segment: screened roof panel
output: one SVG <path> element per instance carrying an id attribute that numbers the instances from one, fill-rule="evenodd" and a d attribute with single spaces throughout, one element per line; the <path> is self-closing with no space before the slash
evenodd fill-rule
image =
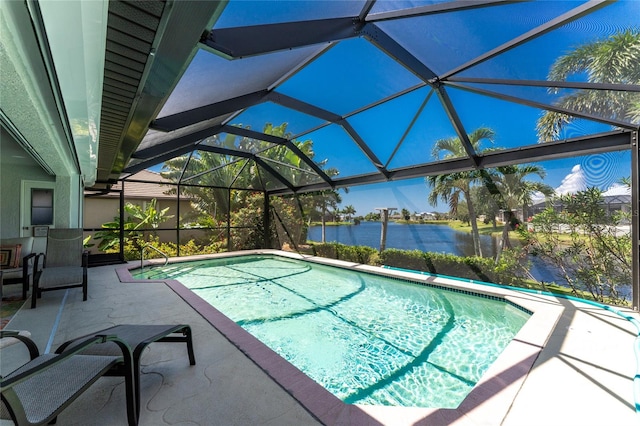
<path id="1" fill-rule="evenodd" d="M 270 1 L 260 0 L 255 1 L 245 0 L 230 0 L 220 18 L 215 24 L 213 28 L 225 28 L 242 26 L 270 24 L 293 21 L 323 19 L 357 16 L 364 5 L 366 0 L 335 1 L 317 0 L 298 1 L 290 0 L 275 0 Z"/>
<path id="2" fill-rule="evenodd" d="M 169 132 L 159 131 L 150 128 L 138 148 L 139 151 L 183 138 L 191 135 L 195 135 L 194 142 L 208 136 L 208 134 L 207 129 L 217 128 L 215 127 L 221 124 L 231 115 L 225 115 L 199 122 L 198 123 Z"/>
<path id="3" fill-rule="evenodd" d="M 213 160 L 215 163 L 211 165 L 212 159 L 202 157 L 196 150 L 191 153 L 187 154 L 175 158 L 165 163 L 163 169 L 163 175 L 167 178 L 174 182 L 179 183 L 185 182 L 197 175 L 209 172 L 213 167 L 220 167 L 220 163 L 226 164 L 226 159 L 222 158 Z"/>
<path id="4" fill-rule="evenodd" d="M 580 3 L 571 1 L 569 2 L 545 2 L 545 7 L 541 8 L 529 2 L 502 5 L 489 7 L 379 22 L 379 26 L 437 74 L 445 73 L 523 34 L 539 25 L 576 6 Z"/>
<path id="5" fill-rule="evenodd" d="M 273 84 L 290 71 L 321 50 L 322 46 L 311 46 L 292 50 L 277 52 L 259 56 L 233 60 L 229 60 L 202 49 L 199 50 L 159 114 L 158 118 L 164 117 L 181 112 L 212 104 L 269 88 Z"/>
<path id="6" fill-rule="evenodd" d="M 231 161 L 227 164 L 223 164 L 215 168 L 203 172 L 193 173 L 189 176 L 184 178 L 182 183 L 195 185 L 212 186 L 227 188 L 232 185 L 241 169 L 250 161 L 246 159 L 236 159 Z"/>
<path id="7" fill-rule="evenodd" d="M 215 161 L 211 161 L 211 163 L 204 171 L 194 167 L 189 170 L 188 176 L 185 176 L 182 182 L 184 184 L 193 185 L 214 186 L 224 188 L 230 188 L 237 178 L 239 174 L 247 165 L 250 161 L 249 159 L 226 156 L 213 155 L 212 153 L 202 152 L 195 151 L 196 155 L 199 156 L 221 157 L 219 163 L 215 165 Z"/>
<path id="8" fill-rule="evenodd" d="M 600 9 L 565 24 L 547 33 L 541 35 L 488 60 L 478 64 L 458 74 L 459 77 L 477 77 L 511 79 L 543 80 L 559 78 L 551 78 L 550 72 L 557 59 L 583 46 L 608 39 L 625 31 L 639 31 L 640 1 L 623 1 L 611 2 Z M 609 71 L 597 75 L 592 80 L 586 72 L 571 72 L 567 80 L 585 82 L 590 80 L 602 83 L 616 83 L 627 84 L 631 81 L 622 77 L 626 73 L 618 74 L 615 70 L 624 67 L 624 61 L 637 61 L 637 54 L 630 52 L 631 56 L 621 55 L 619 50 L 610 65 L 604 63 L 604 69 Z M 560 2 L 575 6 L 574 2 Z"/>
<path id="9" fill-rule="evenodd" d="M 615 129 L 611 126 L 585 119 L 576 119 L 563 126 L 556 140 L 565 140 L 607 132 Z"/>
<path id="10" fill-rule="evenodd" d="M 375 3 L 370 12 L 369 15 L 374 15 L 378 13 L 396 11 L 400 11 L 417 7 L 424 6 L 435 5 L 445 3 L 449 3 L 456 0 L 395 0 L 393 1 L 379 1 Z"/>
<path id="11" fill-rule="evenodd" d="M 235 150 L 248 153 L 254 153 L 271 148 L 274 144 L 272 143 L 253 138 L 246 137 L 224 132 L 202 141 L 200 145 L 203 146 L 219 147 L 224 149 Z"/>
<path id="12" fill-rule="evenodd" d="M 428 87 L 423 87 L 395 99 L 359 113 L 348 118 L 349 122 L 383 163 L 387 162 L 413 120 L 419 114 L 421 106 L 425 101 L 432 89 Z"/>
<path id="13" fill-rule="evenodd" d="M 163 178 L 171 182 L 178 183 L 186 167 L 191 156 L 189 154 L 185 154 L 171 159 L 166 161 L 163 165 L 160 171 Z"/>
<path id="14" fill-rule="evenodd" d="M 557 136 L 549 136 L 537 127 L 542 124 L 542 120 L 548 113 L 544 110 L 501 100 L 468 92 L 462 90 L 450 89 L 449 94 L 456 104 L 464 101 L 466 105 L 474 105 L 474 107 L 462 108 L 457 109 L 462 121 L 467 124 L 466 131 L 471 132 L 480 126 L 487 126 L 496 132 L 495 148 L 501 149 L 508 148 L 516 148 L 535 144 L 543 141 L 571 139 L 610 131 L 615 128 L 610 125 L 601 123 L 591 120 L 576 118 L 565 124 Z M 494 111 L 500 111 L 500 116 L 495 115 Z"/>
<path id="15" fill-rule="evenodd" d="M 622 125 L 626 124 L 632 126 L 633 117 L 629 112 L 634 102 L 640 102 L 640 92 L 634 93 L 616 90 L 596 90 L 565 88 L 554 88 L 508 85 L 464 83 L 464 86 L 474 90 L 493 92 L 498 96 L 503 95 L 510 97 L 517 97 L 523 102 L 533 101 L 551 107 L 558 107 L 578 113 L 586 114 L 585 119 L 601 119 L 610 121 L 611 125 Z"/>
<path id="16" fill-rule="evenodd" d="M 437 160 L 433 155 L 432 150 L 437 140 L 456 137 L 455 129 L 452 126 L 442 105 L 437 96 L 432 95 L 422 110 L 418 118 L 410 129 L 406 137 L 398 147 L 396 152 L 390 160 L 388 168 L 393 169 L 419 164 L 431 163 Z"/>
<path id="17" fill-rule="evenodd" d="M 340 42 L 280 86 L 277 91 L 292 97 L 317 106 L 335 114 L 343 115 L 420 83 L 418 78 L 363 38 L 356 38 Z"/>
<path id="18" fill-rule="evenodd" d="M 537 148 L 539 139 L 573 139 L 610 131 L 614 128 L 635 129 L 640 120 L 639 31 L 640 2 L 556 1 L 519 2 L 487 1 L 255 1 L 231 0 L 211 31 L 192 47 L 193 59 L 159 114 L 130 164 L 149 165 L 200 147 L 208 155 L 226 158 L 214 172 L 224 184 L 239 188 L 275 189 L 280 193 L 412 177 L 439 172 L 452 165 L 462 171 L 476 166 L 465 136 L 484 126 L 496 131 L 495 146 L 503 151 L 482 157 L 481 165 L 499 164 L 506 158 L 521 162 L 534 150 L 538 158 L 570 155 Z M 550 72 L 556 59 L 582 45 L 628 30 L 634 44 L 628 54 L 615 54 L 616 63 L 604 67 L 605 72 L 623 70 L 603 77 L 582 68 L 566 73 Z M 461 137 L 467 146 L 452 155 L 458 160 L 439 166 L 445 155 L 433 156 L 436 141 Z M 625 141 L 611 133 L 613 141 L 590 137 L 588 146 L 602 150 L 619 149 Z M 537 131 L 541 118 L 553 126 L 542 138 Z M 564 112 L 576 118 L 565 123 L 558 114 Z M 188 170 L 192 181 L 201 179 L 197 172 Z M 358 15 L 369 7 L 373 7 L 362 21 Z M 545 84 L 549 78 L 563 81 Z"/>
<path id="19" fill-rule="evenodd" d="M 246 127 L 259 131 L 264 131 L 264 128 L 267 123 L 277 127 L 286 124 L 284 130 L 288 136 L 280 135 L 286 137 L 297 134 L 316 127 L 324 122 L 322 119 L 275 104 L 271 102 L 265 102 L 243 111 L 242 113 L 230 120 L 230 124 Z"/>
<path id="20" fill-rule="evenodd" d="M 542 117 L 544 110 L 514 103 L 453 88 L 448 88 L 447 91 L 453 103 L 459 106 L 456 110 L 465 126 L 465 130 L 468 134 L 480 127 L 489 127 L 495 132 L 495 148 L 515 148 L 538 143 L 539 139 L 537 131 L 538 120 Z M 593 133 L 598 124 L 584 120 L 582 125 L 578 124 L 565 129 L 564 137 L 571 133 L 571 137 L 585 136 Z M 599 130 L 604 132 L 612 130 L 611 126 L 600 125 Z M 580 133 L 581 129 L 585 133 Z M 500 114 L 496 114 L 499 110 Z"/>
<path id="21" fill-rule="evenodd" d="M 231 185 L 231 188 L 238 189 L 244 189 L 249 188 L 263 190 L 274 190 L 286 188 L 288 186 L 277 178 L 263 167 L 259 165 L 253 160 L 248 160 L 242 169 L 240 169 L 236 179 Z M 251 186 L 246 186 L 248 182 Z"/>
<path id="22" fill-rule="evenodd" d="M 168 171 L 178 170 L 181 173 L 171 173 L 177 178 L 181 176 L 181 183 L 218 186 L 226 187 L 231 183 L 246 160 L 238 157 L 219 155 L 204 151 L 194 151 L 191 156 L 185 155 L 189 160 L 186 166 L 179 169 L 174 167 L 164 168 Z"/>
<path id="23" fill-rule="evenodd" d="M 376 168 L 354 141 L 345 131 L 342 127 L 335 125 L 331 125 L 306 135 L 306 138 L 313 141 L 313 150 L 315 154 L 313 160 L 317 164 L 331 176 L 336 176 L 328 170 L 334 170 L 338 172 L 338 177 L 343 177 L 375 172 Z"/>
<path id="24" fill-rule="evenodd" d="M 138 150 L 142 150 L 144 149 L 162 142 L 166 138 L 168 140 L 174 137 L 167 137 L 167 132 L 157 131 L 153 129 L 149 129 L 145 137 L 138 147 Z"/>
<path id="25" fill-rule="evenodd" d="M 517 85 L 477 83 L 464 81 L 460 83 L 456 82 L 447 87 L 458 87 L 481 93 L 486 92 L 489 97 L 491 92 L 497 97 L 503 95 L 520 99 L 523 103 L 531 101 L 550 106 L 554 105 L 561 95 L 555 92 L 555 89 L 547 86 L 540 87 Z M 559 89 L 561 93 L 568 89 Z"/>
<path id="26" fill-rule="evenodd" d="M 133 167 L 137 166 L 145 161 L 146 160 L 141 159 L 131 158 L 128 163 L 127 166 L 127 168 Z M 124 173 L 124 174 L 128 173 L 128 171 Z M 156 164 L 158 164 L 157 162 Z"/>
<path id="27" fill-rule="evenodd" d="M 470 133 L 481 127 L 488 127 L 496 133 L 495 147 L 510 148 L 534 144 L 538 142 L 536 130 L 536 122 L 542 114 L 542 110 L 497 99 L 453 88 L 446 88 L 452 102 L 458 106 L 456 110 L 461 120 L 464 124 L 466 133 Z"/>
<path id="28" fill-rule="evenodd" d="M 288 162 L 277 160 L 279 155 L 272 152 L 265 152 L 264 156 L 260 155 L 259 156 L 267 165 L 277 172 L 293 186 L 299 186 L 319 183 L 323 181 L 323 179 L 305 163 L 300 162 L 293 166 Z M 271 150 L 281 150 L 285 147 L 279 147 L 278 148 L 274 148 Z M 288 156 L 292 156 L 289 150 Z"/>

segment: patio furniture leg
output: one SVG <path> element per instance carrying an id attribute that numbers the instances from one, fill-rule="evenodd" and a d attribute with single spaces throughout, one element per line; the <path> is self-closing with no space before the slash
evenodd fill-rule
<path id="1" fill-rule="evenodd" d="M 132 353 L 133 357 L 133 374 L 136 412 L 139 417 L 140 411 L 140 373 L 141 357 L 144 350 L 149 344 L 156 342 L 181 342 L 186 343 L 190 365 L 195 365 L 196 363 L 193 347 L 192 335 L 192 331 L 189 325 L 182 324 L 178 325 L 120 325 L 98 331 L 95 333 L 77 338 L 64 343 L 55 352 L 62 352 L 75 342 L 92 335 L 98 335 L 109 334 L 118 336 L 118 338 L 127 343 L 133 349 Z M 95 345 L 82 352 L 82 354 L 89 355 L 108 355 L 114 353 L 117 349 L 112 345 Z M 110 374 L 117 375 L 121 375 L 121 372 L 117 368 Z"/>

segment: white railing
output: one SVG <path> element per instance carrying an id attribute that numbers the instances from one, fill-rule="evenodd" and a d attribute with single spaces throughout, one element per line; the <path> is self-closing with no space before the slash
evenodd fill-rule
<path id="1" fill-rule="evenodd" d="M 140 268 L 141 272 L 143 270 L 144 262 L 144 255 L 145 249 L 150 248 L 152 249 L 164 257 L 165 259 L 163 266 L 167 265 L 169 260 L 168 255 L 163 252 L 157 248 L 149 244 L 146 244 L 141 250 L 141 264 Z"/>

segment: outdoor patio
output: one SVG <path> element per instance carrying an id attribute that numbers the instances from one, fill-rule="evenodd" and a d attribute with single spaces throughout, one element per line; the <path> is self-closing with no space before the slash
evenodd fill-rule
<path id="1" fill-rule="evenodd" d="M 345 405 L 177 282 L 133 282 L 123 264 L 90 268 L 87 302 L 79 289 L 45 293 L 35 310 L 26 303 L 3 328 L 29 331 L 42 352 L 52 352 L 66 340 L 121 324 L 190 324 L 194 333 L 196 365 L 191 367 L 184 345 L 153 343 L 142 356 L 140 425 L 503 425 L 620 426 L 640 424 L 640 215 L 640 150 L 640 60 L 639 1 L 407 1 L 401 0 L 299 1 L 157 1 L 0 1 L 0 151 L 0 239 L 34 236 L 43 243 L 49 228 L 83 228 L 88 248 L 117 236 L 118 253 L 104 251 L 94 265 L 124 262 L 127 239 L 145 256 L 138 244 L 138 232 L 156 235 L 158 244 L 176 243 L 175 255 L 251 249 L 273 249 L 308 244 L 307 227 L 317 220 L 324 226 L 330 209 L 336 215 L 342 190 L 348 218 L 390 208 L 409 214 L 447 212 L 451 219 L 470 222 L 474 256 L 498 260 L 505 252 L 482 254 L 476 219 L 502 216 L 508 226 L 520 210 L 522 224 L 536 216 L 525 212 L 539 193 L 554 200 L 593 190 L 595 206 L 607 197 L 607 215 L 590 222 L 602 226 L 619 213 L 631 231 L 620 244 L 622 255 L 606 259 L 601 253 L 569 257 L 598 261 L 579 270 L 584 277 L 604 265 L 610 274 L 595 283 L 629 288 L 630 309 L 603 309 L 601 305 L 419 275 L 410 278 L 496 294 L 535 313 L 456 410 Z M 58 417 L 57 425 L 119 425 L 127 423 L 123 378 L 103 377 Z M 27 350 L 12 344 L 0 355 L 0 374 L 4 375 L 27 360 Z M 134 224 L 124 214 L 131 199 L 147 217 Z M 140 184 L 159 183 L 167 186 L 135 193 Z M 440 238 L 436 233 L 425 240 L 429 252 Z M 3 296 L 15 296 L 20 286 L 5 286 Z M 453 205 L 465 199 L 467 216 Z M 342 264 L 347 268 L 368 269 L 360 264 Z M 550 221 L 554 226 L 568 223 L 563 218 Z M 508 237 L 494 245 L 509 248 Z M 8 252 L 25 250 L 13 243 Z M 96 234 L 110 228 L 111 236 Z"/>
<path id="2" fill-rule="evenodd" d="M 631 322 L 614 313 L 586 304 L 532 294 L 513 294 L 526 305 L 533 303 L 546 311 L 527 332 L 516 337 L 518 348 L 516 358 L 510 345 L 509 367 L 501 370 L 492 367 L 467 399 L 455 410 L 395 409 L 376 407 L 355 407 L 342 404 L 327 406 L 318 403 L 306 408 L 299 401 L 305 401 L 304 392 L 319 392 L 305 380 L 298 380 L 297 390 L 287 391 L 269 376 L 278 375 L 277 366 L 267 373 L 242 352 L 265 351 L 260 343 L 254 348 L 240 350 L 195 310 L 174 289 L 178 286 L 155 282 L 122 283 L 115 272 L 124 265 L 93 268 L 89 269 L 89 300 L 83 303 L 80 289 L 46 293 L 35 310 L 25 307 L 16 314 L 6 328 L 30 330 L 41 351 L 53 350 L 65 340 L 118 324 L 186 323 L 192 326 L 197 365 L 189 366 L 185 345 L 158 343 L 150 345 L 143 356 L 140 425 L 180 424 L 227 425 L 302 425 L 325 424 L 348 425 L 384 424 L 467 425 L 635 425 L 638 421 L 635 410 L 633 377 L 635 373 L 634 344 L 638 331 Z M 122 378 L 102 378 L 59 416 L 58 425 L 82 424 L 113 425 L 126 423 L 125 399 Z M 2 352 L 2 372 L 8 371 L 29 355 L 16 344 Z M 547 341 L 542 350 L 525 341 L 533 334 Z M 522 367 L 526 358 L 535 363 L 529 373 Z M 638 313 L 624 311 L 625 315 L 638 319 Z M 227 332 L 233 340 L 238 334 Z"/>

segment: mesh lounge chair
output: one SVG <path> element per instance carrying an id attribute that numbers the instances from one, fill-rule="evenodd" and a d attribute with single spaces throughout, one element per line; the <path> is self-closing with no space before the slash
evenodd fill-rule
<path id="1" fill-rule="evenodd" d="M 84 340 L 68 350 L 58 355 L 50 354 L 39 355 L 37 347 L 33 341 L 15 331 L 0 331 L 0 338 L 9 337 L 17 339 L 26 345 L 31 357 L 30 361 L 0 380 L 1 400 L 11 419 L 18 425 L 43 425 L 55 421 L 56 417 L 99 378 L 106 374 L 112 367 L 121 366 L 125 377 L 128 425 L 136 425 L 138 418 L 135 406 L 132 355 L 130 349 L 125 343 L 114 336 L 98 335 Z M 93 346 L 99 346 L 105 342 L 111 342 L 119 351 L 119 355 L 105 356 L 81 355 L 77 353 Z"/>
<path id="2" fill-rule="evenodd" d="M 31 308 L 36 308 L 36 299 L 42 297 L 42 292 L 78 287 L 83 287 L 83 301 L 87 301 L 87 279 L 88 253 L 83 250 L 83 236 L 82 229 L 50 229 L 47 241 L 46 254 L 39 254 L 36 258 L 36 269 L 34 280 Z"/>
<path id="3" fill-rule="evenodd" d="M 190 365 L 196 364 L 193 348 L 191 329 L 189 325 L 120 325 L 105 329 L 93 334 L 105 335 L 116 335 L 133 349 L 133 367 L 135 390 L 136 412 L 140 412 L 140 359 L 143 351 L 150 344 L 156 342 L 186 342 Z M 104 355 L 113 355 L 118 353 L 118 347 L 114 344 L 108 343 L 101 345 L 95 345 L 83 350 L 81 354 Z M 90 335 L 77 338 L 64 343 L 58 348 L 57 352 L 73 349 Z M 109 373 L 109 375 L 123 375 L 116 365 Z"/>

